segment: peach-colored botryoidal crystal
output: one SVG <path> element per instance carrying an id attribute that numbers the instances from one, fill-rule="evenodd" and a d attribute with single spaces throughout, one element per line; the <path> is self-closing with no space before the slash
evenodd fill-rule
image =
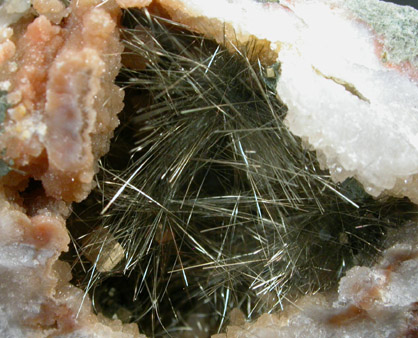
<path id="1" fill-rule="evenodd" d="M 130 8 L 135 7 L 140 8 L 145 7 L 151 4 L 152 0 L 116 0 L 116 1 L 121 8 Z"/>
<path id="2" fill-rule="evenodd" d="M 64 221 L 70 213 L 70 203 L 84 199 L 91 190 L 97 159 L 107 151 L 114 129 L 118 124 L 117 114 L 122 108 L 123 93 L 113 82 L 119 70 L 122 46 L 119 40 L 117 24 L 121 12 L 114 1 L 76 0 L 66 9 L 60 1 L 37 0 L 32 3 L 40 16 L 35 17 L 29 11 L 30 3 L 6 0 L 0 7 L 0 13 L 13 11 L 8 20 L 0 19 L 0 115 L 1 119 L 0 150 L 0 337 L 118 337 L 125 338 L 140 337 L 136 325 L 123 325 L 118 321 L 106 320 L 93 314 L 91 303 L 83 291 L 70 284 L 71 274 L 68 264 L 57 261 L 62 252 L 67 251 L 70 240 Z M 7 25 L 17 22 L 12 28 Z"/>
<path id="3" fill-rule="evenodd" d="M 23 167 L 29 165 L 33 159 L 40 156 L 44 148 L 42 140 L 45 134 L 46 127 L 42 117 L 45 100 L 45 92 L 48 69 L 56 54 L 63 42 L 61 28 L 50 23 L 46 18 L 41 16 L 28 25 L 26 31 L 17 43 L 17 55 L 14 61 L 21 66 L 17 72 L 10 77 L 11 87 L 8 91 L 11 98 L 7 101 L 11 104 L 4 123 L 4 131 L 0 136 L 1 147 L 5 150 L 8 158 L 13 159 L 17 167 Z"/>
<path id="4" fill-rule="evenodd" d="M 0 65 L 4 64 L 7 61 L 14 55 L 16 47 L 15 46 L 13 42 L 8 39 L 7 40 L 0 43 Z"/>
<path id="5" fill-rule="evenodd" d="M 48 18 L 48 20 L 56 24 L 60 23 L 61 20 L 69 14 L 71 8 L 66 8 L 63 2 L 59 0 L 32 0 L 32 5 L 35 10 L 40 14 Z"/>
<path id="6" fill-rule="evenodd" d="M 107 2 L 97 8 L 96 3 L 77 1 L 71 7 L 71 14 L 63 25 L 52 24 L 46 17 L 41 15 L 28 25 L 21 37 L 17 37 L 17 51 L 14 61 L 18 69 L 8 80 L 11 84 L 8 90 L 8 101 L 11 106 L 4 122 L 4 132 L 0 137 L 0 144 L 6 155 L 5 159 L 14 163 L 14 168 L 23 171 L 26 177 L 32 177 L 42 181 L 47 195 L 67 201 L 79 201 L 86 197 L 92 187 L 91 182 L 96 169 L 96 160 L 107 151 L 111 135 L 118 123 L 116 115 L 122 108 L 123 92 L 112 83 L 118 72 L 122 47 L 119 41 L 116 23 L 119 11 L 114 2 Z"/>

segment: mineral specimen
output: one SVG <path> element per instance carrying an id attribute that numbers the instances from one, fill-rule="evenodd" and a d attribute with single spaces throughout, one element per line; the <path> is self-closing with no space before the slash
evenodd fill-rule
<path id="1" fill-rule="evenodd" d="M 98 158 L 107 152 L 111 136 L 118 123 L 116 115 L 122 108 L 123 92 L 113 84 L 120 67 L 121 48 L 117 27 L 120 8 L 149 6 L 150 1 L 132 0 L 107 1 L 91 0 L 74 1 L 68 6 L 57 0 L 33 0 L 32 4 L 25 0 L 6 0 L 0 3 L 0 176 L 0 336 L 5 337 L 140 337 L 136 325 L 126 325 L 93 314 L 87 294 L 70 284 L 71 274 L 69 266 L 57 259 L 67 249 L 70 239 L 65 226 L 73 202 L 82 201 L 90 192 Z M 264 63 L 281 65 L 277 93 L 288 109 L 287 124 L 292 131 L 317 151 L 318 157 L 337 182 L 355 176 L 374 197 L 384 193 L 408 197 L 416 203 L 418 199 L 417 47 L 418 15 L 416 10 L 372 0 L 288 0 L 277 2 L 170 0 L 155 0 L 150 7 L 225 45 L 233 52 L 235 47 L 250 46 Z M 280 317 L 265 315 L 255 324 L 229 328 L 224 337 L 327 335 L 365 336 L 371 334 L 412 336 L 417 333 L 417 254 L 416 227 L 396 241 L 402 241 L 386 252 L 380 263 L 372 268 L 356 266 L 340 282 L 339 295 L 327 295 L 303 298 L 297 305 L 304 307 L 302 311 L 290 310 Z"/>
<path id="2" fill-rule="evenodd" d="M 31 12 L 29 1 L 4 1 L 0 6 L 0 83 L 1 87 L 0 108 L 1 123 L 0 144 L 2 154 L 0 188 L 0 335 L 4 337 L 38 337 L 53 336 L 82 337 L 140 337 L 135 325 L 122 326 L 119 322 L 97 317 L 92 313 L 91 304 L 84 292 L 69 284 L 71 273 L 68 264 L 57 261 L 60 254 L 67 250 L 70 239 L 65 226 L 65 220 L 70 212 L 70 202 L 82 200 L 89 193 L 99 157 L 107 151 L 112 133 L 118 122 L 116 115 L 122 108 L 123 93 L 112 83 L 120 67 L 121 46 L 116 25 L 120 11 L 114 2 L 76 1 L 67 8 L 59 1 L 34 1 L 33 6 L 39 13 Z"/>

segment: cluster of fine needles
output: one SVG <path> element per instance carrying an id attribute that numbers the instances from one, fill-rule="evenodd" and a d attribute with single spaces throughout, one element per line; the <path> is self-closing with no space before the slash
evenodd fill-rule
<path id="1" fill-rule="evenodd" d="M 399 208 L 402 201 L 376 201 L 366 195 L 353 179 L 336 186 L 319 167 L 314 153 L 303 148 L 300 140 L 291 134 L 284 125 L 285 107 L 276 99 L 275 84 L 281 68 L 274 64 L 267 70 L 258 60 L 249 60 L 251 46 L 236 49 L 233 54 L 209 40 L 189 32 L 177 24 L 144 12 L 126 11 L 124 21 L 123 37 L 126 45 L 125 66 L 119 80 L 127 94 L 126 107 L 113 149 L 104 161 L 102 170 L 98 177 L 98 188 L 87 203 L 98 202 L 97 214 L 89 227 L 108 231 L 123 249 L 124 260 L 109 272 L 99 272 L 95 265 L 83 264 L 85 280 L 74 272 L 78 283 L 91 292 L 96 308 L 110 316 L 126 311 L 126 320 L 138 322 L 141 330 L 151 336 L 204 337 L 220 331 L 228 321 L 230 310 L 238 307 L 249 320 L 265 312 L 280 310 L 285 303 L 302 294 L 312 293 L 332 287 L 346 269 L 354 265 L 372 261 L 380 251 L 380 243 L 388 228 L 400 224 Z M 74 234 L 74 247 L 83 252 L 82 235 Z M 84 204 L 84 215 L 91 212 Z M 107 246 L 100 236 L 102 249 Z M 88 217 L 81 215 L 85 223 Z"/>

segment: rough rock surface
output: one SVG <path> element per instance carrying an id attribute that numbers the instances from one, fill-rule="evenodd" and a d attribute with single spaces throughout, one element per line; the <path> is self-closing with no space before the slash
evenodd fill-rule
<path id="1" fill-rule="evenodd" d="M 123 92 L 112 83 L 119 70 L 122 47 L 118 35 L 117 22 L 120 11 L 116 3 L 84 0 L 74 2 L 67 8 L 59 1 L 33 0 L 33 7 L 38 13 L 31 11 L 29 2 L 12 0 L 0 3 L 0 147 L 1 152 L 0 169 L 0 336 L 7 338 L 32 337 L 114 337 L 126 338 L 140 337 L 137 325 L 126 325 L 93 314 L 91 303 L 83 291 L 70 284 L 71 274 L 69 265 L 58 260 L 62 252 L 67 251 L 70 239 L 64 223 L 70 212 L 70 203 L 85 198 L 91 189 L 98 158 L 106 152 L 114 129 L 118 124 L 117 114 L 122 108 Z"/>
<path id="2" fill-rule="evenodd" d="M 13 163 L 13 170 L 21 174 L 20 181 L 25 182 L 30 177 L 41 181 L 47 195 L 69 202 L 82 200 L 90 192 L 98 158 L 108 151 L 109 141 L 118 122 L 116 115 L 122 108 L 123 92 L 112 83 L 120 68 L 120 54 L 122 50 L 116 27 L 119 10 L 114 3 L 109 2 L 106 6 L 95 7 L 93 2 L 78 2 L 70 8 L 72 14 L 60 25 L 54 24 L 42 14 L 26 25 L 22 24 L 10 40 L 15 46 L 16 53 L 1 64 L 0 80 L 3 84 L 8 108 L 2 124 L 3 130 L 0 136 L 0 145 L 4 161 Z M 6 176 L 2 181 L 17 184 L 18 178 L 11 180 Z"/>
<path id="3" fill-rule="evenodd" d="M 65 225 L 65 218 L 69 212 L 67 204 L 35 193 L 28 199 L 33 198 L 31 206 L 27 206 L 19 195 L 8 190 L 1 188 L 0 194 L 0 336 L 5 338 L 36 337 L 117 337 L 124 338 L 139 337 L 138 329 L 134 326 L 122 326 L 120 322 L 107 320 L 93 315 L 89 298 L 84 299 L 84 292 L 70 284 L 71 274 L 69 264 L 58 261 L 59 254 L 68 249 L 69 238 Z"/>

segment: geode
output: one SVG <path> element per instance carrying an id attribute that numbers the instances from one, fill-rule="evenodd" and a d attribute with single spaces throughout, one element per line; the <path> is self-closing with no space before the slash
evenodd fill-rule
<path id="1" fill-rule="evenodd" d="M 98 159 L 108 151 L 110 140 L 118 123 L 117 115 L 122 109 L 123 91 L 113 83 L 120 68 L 122 49 L 118 32 L 120 8 L 148 6 L 224 45 L 233 53 L 235 45 L 252 43 L 256 46 L 270 46 L 258 58 L 266 64 L 280 63 L 280 75 L 277 87 L 278 97 L 288 107 L 287 124 L 292 132 L 302 138 L 308 147 L 315 150 L 323 167 L 328 168 L 335 182 L 354 176 L 372 196 L 387 194 L 406 197 L 418 202 L 418 131 L 417 110 L 418 14 L 416 10 L 372 0 L 317 0 L 271 1 L 200 1 L 196 0 L 116 1 L 83 0 L 71 2 L 68 6 L 58 0 L 6 1 L 0 3 L 0 138 L 1 150 L 0 173 L 0 333 L 6 337 L 140 337 L 137 327 L 94 315 L 87 294 L 70 284 L 71 272 L 69 265 L 58 260 L 61 253 L 67 250 L 71 240 L 64 224 L 71 211 L 71 203 L 84 200 L 91 190 Z M 255 324 L 229 328 L 225 336 L 330 335 L 343 332 L 350 336 L 361 336 L 380 329 L 382 334 L 412 335 L 417 333 L 417 278 L 416 223 L 409 230 L 394 236 L 394 247 L 388 250 L 379 264 L 372 268 L 354 267 L 341 282 L 338 297 L 328 295 L 309 297 L 300 300 L 301 312 L 291 310 L 277 318 L 266 314 Z"/>

